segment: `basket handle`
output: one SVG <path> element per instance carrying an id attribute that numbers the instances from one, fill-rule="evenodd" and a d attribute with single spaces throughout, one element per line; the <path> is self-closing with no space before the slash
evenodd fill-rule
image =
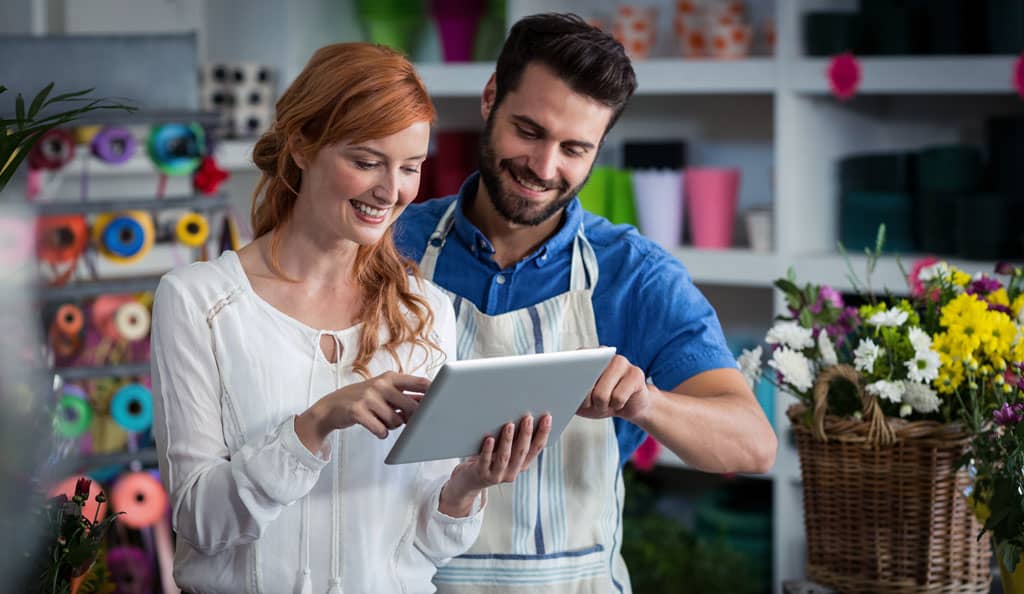
<path id="1" fill-rule="evenodd" d="M 824 421 L 827 410 L 827 398 L 832 382 L 838 379 L 846 380 L 854 386 L 862 403 L 863 420 L 869 424 L 867 443 L 874 446 L 891 445 L 895 440 L 895 433 L 885 420 L 885 416 L 875 396 L 861 387 L 861 376 L 855 369 L 845 364 L 831 366 L 822 370 L 816 379 L 813 392 L 813 409 L 812 432 L 820 441 L 827 441 L 827 437 L 824 427 Z"/>

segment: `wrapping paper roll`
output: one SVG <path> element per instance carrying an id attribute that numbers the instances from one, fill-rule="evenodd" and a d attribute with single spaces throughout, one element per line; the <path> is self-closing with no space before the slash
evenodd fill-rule
<path id="1" fill-rule="evenodd" d="M 135 137 L 127 128 L 113 126 L 103 128 L 95 137 L 90 144 L 92 154 L 102 161 L 111 164 L 120 164 L 131 159 L 137 148 Z"/>
<path id="2" fill-rule="evenodd" d="M 60 436 L 66 439 L 76 439 L 84 435 L 89 429 L 92 420 L 93 410 L 87 401 L 74 395 L 64 394 L 59 401 L 54 416 L 54 430 Z"/>
<path id="3" fill-rule="evenodd" d="M 41 135 L 32 148 L 28 156 L 29 166 L 34 169 L 57 170 L 61 168 L 74 158 L 75 150 L 75 140 L 70 132 L 60 129 L 51 129 Z"/>
<path id="4" fill-rule="evenodd" d="M 152 395 L 148 389 L 138 384 L 127 384 L 115 393 L 110 409 L 111 417 L 124 429 L 131 432 L 142 432 L 148 430 L 152 423 Z"/>
<path id="5" fill-rule="evenodd" d="M 77 305 L 71 304 L 64 304 L 59 307 L 55 316 L 53 324 L 56 331 L 65 335 L 76 335 L 82 332 L 84 325 L 84 316 L 81 309 Z"/>
<path id="6" fill-rule="evenodd" d="M 131 301 L 120 306 L 117 310 L 114 317 L 114 323 L 120 337 L 129 341 L 136 341 L 144 339 L 148 336 L 150 328 L 150 314 L 148 309 L 143 305 L 136 301 Z"/>
<path id="7" fill-rule="evenodd" d="M 113 261 L 120 263 L 131 263 L 139 260 L 149 253 L 155 241 L 155 229 L 151 215 L 143 211 L 130 211 L 122 213 L 98 215 L 93 227 L 93 238 L 101 254 Z"/>
<path id="8" fill-rule="evenodd" d="M 96 480 L 92 480 L 90 486 L 87 500 L 82 508 L 82 515 L 93 522 L 94 517 L 98 520 L 104 518 L 107 512 L 107 503 L 97 503 L 95 499 L 97 495 L 104 491 Z M 48 496 L 53 497 L 63 494 L 67 496 L 70 501 L 74 497 L 76 484 L 80 476 L 71 476 L 58 484 L 49 491 Z"/>
<path id="9" fill-rule="evenodd" d="M 167 124 L 153 127 L 150 133 L 147 143 L 147 152 L 157 170 L 166 175 L 171 176 L 188 175 L 192 173 L 199 167 L 202 157 L 206 152 L 206 143 L 205 134 L 201 126 L 194 124 L 189 125 L 181 124 Z"/>
<path id="10" fill-rule="evenodd" d="M 84 217 L 77 215 L 53 216 L 40 218 L 37 225 L 37 253 L 40 260 L 53 265 L 73 263 L 79 258 L 86 248 L 88 240 L 88 229 Z"/>
<path id="11" fill-rule="evenodd" d="M 166 512 L 168 504 L 168 497 L 159 481 L 155 477 L 145 472 L 132 472 L 122 476 L 113 487 L 111 494 L 111 503 L 117 511 L 126 512 L 117 520 L 126 526 L 137 529 L 146 528 L 160 521 Z"/>

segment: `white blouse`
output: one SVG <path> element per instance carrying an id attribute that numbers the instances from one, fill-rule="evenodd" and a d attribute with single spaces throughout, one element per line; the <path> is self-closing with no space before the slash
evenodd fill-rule
<path id="1" fill-rule="evenodd" d="M 383 441 L 358 424 L 335 432 L 319 456 L 306 449 L 294 431 L 294 418 L 327 393 L 364 379 L 351 370 L 361 330 L 359 325 L 341 331 L 315 330 L 276 309 L 254 292 L 235 252 L 227 251 L 214 261 L 192 264 L 164 275 L 155 294 L 152 333 L 152 373 L 155 421 L 153 427 L 163 482 L 171 497 L 173 526 L 177 534 L 174 576 L 181 589 L 196 593 L 255 593 L 286 594 L 291 592 L 372 593 L 427 593 L 436 590 L 431 583 L 435 568 L 468 549 L 479 533 L 483 514 L 479 501 L 468 518 L 452 518 L 438 511 L 439 493 L 457 461 L 388 466 L 382 462 L 401 430 L 395 430 Z M 432 378 L 445 357 L 455 358 L 455 321 L 450 301 L 434 286 L 426 282 L 418 289 L 430 304 L 435 316 L 434 340 L 444 353 L 405 346 L 398 350 L 406 373 Z M 391 355 L 381 350 L 368 364 L 371 377 L 397 368 Z M 333 336 L 340 354 L 337 364 L 328 363 L 319 345 L 323 336 Z"/>

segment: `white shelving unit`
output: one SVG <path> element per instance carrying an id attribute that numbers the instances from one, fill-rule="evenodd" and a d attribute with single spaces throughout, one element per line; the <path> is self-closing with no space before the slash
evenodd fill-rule
<path id="1" fill-rule="evenodd" d="M 650 0 L 660 9 L 657 57 L 635 64 L 639 85 L 637 95 L 609 137 L 603 158 L 614 161 L 616 146 L 624 139 L 686 139 L 690 164 L 740 166 L 744 178 L 740 205 L 772 204 L 774 216 L 775 251 L 760 254 L 741 247 L 713 252 L 682 246 L 672 250 L 703 288 L 725 287 L 761 302 L 764 330 L 771 326 L 771 313 L 785 310 L 779 296 L 766 289 L 792 266 L 800 282 L 812 281 L 851 291 L 846 261 L 836 252 L 838 200 L 834 169 L 837 158 L 857 152 L 918 149 L 929 144 L 981 141 L 983 119 L 990 114 L 1023 112 L 1024 106 L 1010 84 L 1015 56 L 866 57 L 860 60 L 863 78 L 857 97 L 845 102 L 832 98 L 826 78 L 827 59 L 804 57 L 801 43 L 803 11 L 853 3 L 828 0 L 747 0 L 756 21 L 774 17 L 778 39 L 775 54 L 734 61 L 672 59 L 671 0 Z M 257 0 L 260 10 L 241 0 L 186 0 L 181 27 L 189 28 L 196 14 L 206 14 L 199 27 L 204 60 L 258 61 L 281 66 L 283 89 L 315 48 L 328 42 L 357 39 L 361 34 L 349 1 L 301 0 L 287 4 L 277 0 Z M 804 575 L 804 540 L 798 458 L 789 438 L 786 395 L 777 395 L 774 413 L 781 446 L 775 467 L 764 478 L 773 482 L 774 586 Z M 456 128 L 481 128 L 478 98 L 494 67 L 488 63 L 453 64 L 423 63 L 416 65 L 439 107 L 441 125 Z M 614 0 L 508 0 L 508 23 L 530 13 L 566 10 L 607 19 L 617 4 Z M 240 176 L 251 173 L 251 141 L 222 143 L 218 153 L 221 165 Z M 906 287 L 895 256 L 882 259 L 872 280 L 873 287 L 898 291 Z M 107 0 L 74 0 L 77 13 L 88 13 L 87 4 L 106 5 Z M 235 206 L 248 204 L 250 186 L 240 183 Z M 165 14 L 167 0 L 139 0 L 136 4 L 154 4 L 154 13 Z M 864 256 L 853 255 L 852 266 L 863 279 Z M 958 263 L 973 270 L 989 269 L 993 263 Z M 666 453 L 660 463 L 675 467 L 682 463 Z M 901 258 L 909 270 L 914 257 Z M 254 18 L 265 12 L 275 18 Z"/>

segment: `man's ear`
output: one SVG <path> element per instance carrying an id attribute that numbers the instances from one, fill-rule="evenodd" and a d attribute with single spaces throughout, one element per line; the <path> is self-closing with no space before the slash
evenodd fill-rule
<path id="1" fill-rule="evenodd" d="M 306 147 L 306 141 L 300 133 L 295 133 L 289 138 L 287 149 L 292 159 L 301 170 L 305 170 L 307 163 L 304 151 Z"/>
<path id="2" fill-rule="evenodd" d="M 496 75 L 492 74 L 484 88 L 481 103 L 481 114 L 485 122 L 488 120 L 493 109 L 496 96 Z"/>

